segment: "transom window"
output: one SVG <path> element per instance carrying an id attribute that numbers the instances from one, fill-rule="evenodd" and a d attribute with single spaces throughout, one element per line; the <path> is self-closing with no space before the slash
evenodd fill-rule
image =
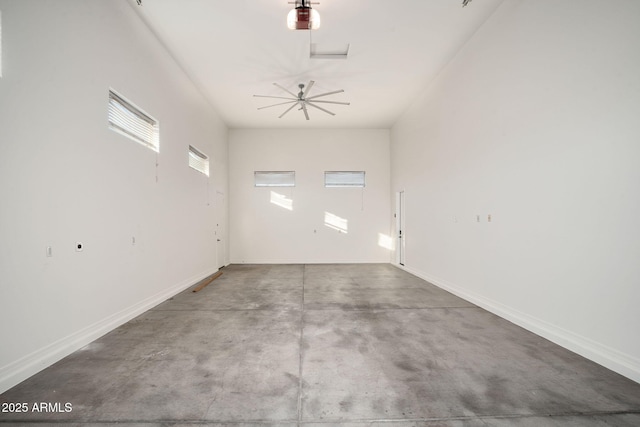
<path id="1" fill-rule="evenodd" d="M 209 176 L 209 159 L 206 155 L 196 148 L 190 145 L 189 146 L 189 155 L 188 153 L 189 161 L 189 166 L 194 169 L 202 173 L 207 176 Z"/>
<path id="2" fill-rule="evenodd" d="M 295 187 L 295 171 L 254 171 L 254 177 L 255 187 Z"/>
<path id="3" fill-rule="evenodd" d="M 109 128 L 159 153 L 159 126 L 158 121 L 112 90 L 109 90 L 109 103 L 108 114 Z"/>
<path id="4" fill-rule="evenodd" d="M 325 187 L 365 187 L 365 171 L 325 171 Z"/>

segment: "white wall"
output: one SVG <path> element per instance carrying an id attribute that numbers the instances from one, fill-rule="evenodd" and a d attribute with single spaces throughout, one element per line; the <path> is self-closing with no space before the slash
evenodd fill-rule
<path id="1" fill-rule="evenodd" d="M 216 191 L 227 193 L 227 128 L 136 15 L 129 2 L 93 0 L 21 1 L 1 0 L 3 75 L 0 79 L 0 365 L 0 392 L 216 270 L 215 223 L 226 218 L 214 218 Z M 107 128 L 107 97 L 110 86 L 160 121 L 160 155 Z M 191 143 L 212 157 L 212 175 L 210 179 L 187 167 L 187 149 Z M 75 252 L 75 241 L 84 242 L 84 252 Z M 45 247 L 52 246 L 53 257 L 45 257 Z"/>
<path id="2" fill-rule="evenodd" d="M 251 130 L 231 129 L 229 134 L 230 194 L 230 209 L 233 214 L 230 220 L 231 263 L 319 263 L 372 262 L 390 262 L 390 250 L 379 245 L 380 235 L 389 236 L 389 130 Z M 366 188 L 324 188 L 324 172 L 334 170 L 366 170 Z M 254 188 L 254 171 L 296 171 L 296 186 L 292 188 Z M 348 221 L 346 234 L 325 225 L 325 211 Z M 278 204 L 278 196 L 272 201 L 272 193 L 279 194 L 287 199 Z M 293 206 L 288 209 L 288 199 Z"/>
<path id="3" fill-rule="evenodd" d="M 640 382 L 640 342 L 638 338 L 640 289 L 640 166 L 640 47 L 640 2 L 632 0 L 537 1 L 507 0 L 392 129 L 392 192 L 406 189 L 406 266 L 410 271 Z"/>

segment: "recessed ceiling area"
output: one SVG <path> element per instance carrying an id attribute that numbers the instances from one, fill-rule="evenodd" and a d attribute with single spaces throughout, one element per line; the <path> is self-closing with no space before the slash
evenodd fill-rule
<path id="1" fill-rule="evenodd" d="M 230 128 L 389 128 L 422 90 L 428 85 L 504 0 L 485 0 L 472 2 L 463 9 L 461 1 L 447 0 L 418 1 L 414 0 L 322 0 L 312 6 L 321 14 L 322 23 L 319 29 L 311 31 L 296 31 L 287 29 L 287 15 L 293 6 L 285 0 L 235 0 L 221 1 L 199 0 L 180 1 L 170 0 L 143 0 L 140 7 L 132 0 L 131 4 L 207 98 Z M 262 104 L 253 94 L 280 96 L 281 92 L 273 83 L 294 88 L 311 80 L 317 82 L 314 90 L 320 93 L 340 88 L 346 91 L 333 99 L 352 103 L 350 107 L 337 110 L 335 116 L 317 114 L 308 122 L 302 115 L 292 114 L 279 118 L 268 110 L 257 110 Z M 348 47 L 347 58 L 336 59 L 322 55 L 311 58 L 311 45 L 334 51 L 338 47 Z"/>

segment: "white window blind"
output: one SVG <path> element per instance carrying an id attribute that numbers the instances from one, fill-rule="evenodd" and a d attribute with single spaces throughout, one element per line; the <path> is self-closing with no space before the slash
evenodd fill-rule
<path id="1" fill-rule="evenodd" d="M 325 171 L 325 187 L 365 187 L 365 171 Z"/>
<path id="2" fill-rule="evenodd" d="M 255 187 L 291 187 L 295 186 L 295 171 L 255 171 L 254 175 Z"/>
<path id="3" fill-rule="evenodd" d="M 209 158 L 195 147 L 189 145 L 189 166 L 194 169 L 202 173 L 207 176 L 209 176 Z"/>
<path id="4" fill-rule="evenodd" d="M 122 134 L 137 142 L 142 144 L 157 152 L 159 151 L 159 126 L 157 121 L 118 94 L 110 90 L 109 93 L 109 107 L 108 112 L 109 128 Z"/>

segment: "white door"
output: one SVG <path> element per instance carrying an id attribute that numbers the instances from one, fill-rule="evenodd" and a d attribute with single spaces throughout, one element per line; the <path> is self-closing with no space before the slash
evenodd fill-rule
<path id="1" fill-rule="evenodd" d="M 216 227 L 215 231 L 216 243 L 216 257 L 217 267 L 222 269 L 226 264 L 226 244 L 225 239 L 226 209 L 226 205 L 224 193 L 218 191 L 216 192 L 215 211 L 215 217 Z"/>
<path id="2" fill-rule="evenodd" d="M 396 203 L 396 219 L 397 241 L 397 260 L 398 264 L 404 266 L 405 260 L 405 241 L 406 239 L 404 227 L 405 209 L 405 198 L 404 191 L 397 192 Z"/>

